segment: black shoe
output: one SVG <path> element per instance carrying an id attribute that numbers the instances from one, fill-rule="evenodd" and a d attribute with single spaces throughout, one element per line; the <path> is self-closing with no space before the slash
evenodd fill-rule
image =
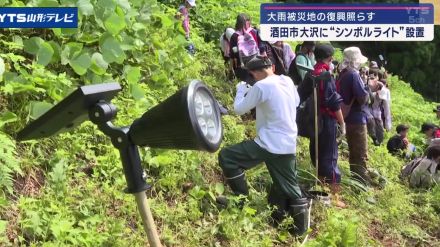
<path id="1" fill-rule="evenodd" d="M 248 196 L 249 192 L 247 184 L 244 173 L 243 173 L 231 178 L 226 178 L 228 184 L 236 196 L 244 196 L 239 199 L 238 206 L 241 210 L 242 209 L 246 200 L 247 195 Z M 225 207 L 229 206 L 229 201 L 226 197 L 222 196 L 220 196 L 216 198 L 217 205 L 218 204 Z"/>
<path id="2" fill-rule="evenodd" d="M 352 178 L 356 180 L 362 184 L 366 186 L 371 187 L 373 183 L 373 181 L 367 169 L 364 167 L 360 165 L 350 165 L 350 170 L 352 174 Z"/>
<path id="3" fill-rule="evenodd" d="M 227 197 L 222 195 L 223 196 L 220 196 L 216 197 L 216 202 L 218 206 L 218 208 L 224 209 L 228 207 L 230 205 L 230 201 Z M 244 206 L 246 201 L 246 197 L 240 197 L 236 203 L 236 204 L 239 209 L 243 209 Z"/>

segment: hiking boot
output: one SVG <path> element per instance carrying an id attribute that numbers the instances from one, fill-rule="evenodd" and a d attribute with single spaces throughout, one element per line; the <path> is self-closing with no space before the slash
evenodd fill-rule
<path id="1" fill-rule="evenodd" d="M 379 188 L 380 189 L 384 189 L 387 183 L 387 179 L 378 172 L 378 171 L 374 169 L 370 169 L 369 168 L 368 173 L 372 180 L 372 185 Z"/>
<path id="2" fill-rule="evenodd" d="M 368 172 L 368 171 L 365 167 L 358 165 L 350 165 L 350 171 L 352 172 L 352 176 L 353 178 L 366 186 L 370 186 L 374 183 Z"/>
<path id="3" fill-rule="evenodd" d="M 226 178 L 227 182 L 234 194 L 238 196 L 242 195 L 246 197 L 239 198 L 238 206 L 241 210 L 243 208 L 244 204 L 249 193 L 247 184 L 245 178 L 245 174 L 243 173 L 239 175 L 232 178 Z M 229 204 L 229 200 L 224 196 L 218 196 L 216 199 L 216 203 L 220 205 L 219 206 L 223 207 L 227 207 Z"/>
<path id="4" fill-rule="evenodd" d="M 288 231 L 297 236 L 302 235 L 308 230 L 309 226 L 309 209 L 310 201 L 306 198 L 301 198 L 291 201 L 291 202 L 289 206 L 289 214 L 294 220 L 294 228 Z"/>

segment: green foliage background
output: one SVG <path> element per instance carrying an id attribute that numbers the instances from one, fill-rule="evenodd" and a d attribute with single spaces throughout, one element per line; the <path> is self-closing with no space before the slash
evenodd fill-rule
<path id="1" fill-rule="evenodd" d="M 118 154 L 107 138 L 90 123 L 83 124 L 73 132 L 42 140 L 19 143 L 14 141 L 15 133 L 31 120 L 35 119 L 79 85 L 115 81 L 120 82 L 124 89 L 113 102 L 119 109 L 117 124 L 125 125 L 193 79 L 201 79 L 210 86 L 218 99 L 231 109 L 235 86 L 224 78 L 222 59 L 216 41 L 225 28 L 234 24 L 236 14 L 246 12 L 258 23 L 260 1 L 204 0 L 191 12 L 192 40 L 197 48 L 196 57 L 189 56 L 184 48 L 187 44 L 180 23 L 173 18 L 179 1 L 133 0 L 36 0 L 24 2 L 13 0 L 1 0 L 0 6 L 76 6 L 80 9 L 80 21 L 78 29 L 54 29 L 50 30 L 30 29 L 2 29 L 0 33 L 0 246 L 143 246 L 147 244 L 132 196 L 122 193 L 125 183 Z M 153 188 L 148 193 L 163 243 L 167 246 L 297 246 L 301 240 L 291 237 L 283 228 L 276 230 L 267 224 L 270 211 L 266 202 L 266 191 L 270 184 L 269 175 L 263 166 L 247 173 L 252 192 L 248 203 L 242 211 L 234 207 L 219 210 L 214 203 L 215 195 L 231 193 L 223 185 L 216 155 L 197 152 L 156 150 L 146 148 L 141 150 L 142 160 Z M 401 246 L 434 246 L 440 243 L 439 223 L 440 199 L 440 187 L 426 192 L 411 191 L 398 181 L 397 176 L 403 161 L 390 156 L 384 147 L 370 147 L 370 164 L 388 177 L 389 183 L 385 189 L 364 191 L 345 175 L 343 195 L 351 207 L 345 210 L 327 209 L 316 203 L 313 215 L 313 229 L 307 246 L 379 246 L 394 243 Z M 433 104 L 427 102 L 404 82 L 392 76 L 393 115 L 395 123 L 405 122 L 412 126 L 411 140 L 422 149 L 423 138 L 417 132 L 418 126 L 428 119 L 435 122 L 434 116 L 423 114 L 431 111 Z M 236 143 L 255 134 L 253 123 L 233 115 L 223 117 L 225 132 L 224 145 Z M 298 156 L 304 181 L 313 174 L 307 152 L 308 142 L 300 138 Z M 345 147 L 342 152 L 341 164 L 344 174 L 349 174 Z M 284 225 L 292 224 L 288 219 Z"/>

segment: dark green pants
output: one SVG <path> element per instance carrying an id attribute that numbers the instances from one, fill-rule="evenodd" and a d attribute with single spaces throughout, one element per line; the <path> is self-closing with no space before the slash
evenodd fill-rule
<path id="1" fill-rule="evenodd" d="M 302 197 L 301 191 L 298 185 L 297 181 L 296 158 L 294 154 L 283 154 L 283 155 L 271 153 L 262 148 L 252 140 L 246 141 L 222 149 L 219 154 L 219 163 L 226 177 L 230 179 L 241 175 L 244 171 L 253 168 L 264 161 L 273 181 L 274 190 L 281 192 L 288 198 L 294 200 Z"/>

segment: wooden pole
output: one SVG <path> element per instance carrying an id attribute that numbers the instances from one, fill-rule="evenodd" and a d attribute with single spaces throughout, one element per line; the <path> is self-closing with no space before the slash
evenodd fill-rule
<path id="1" fill-rule="evenodd" d="M 314 85 L 313 84 L 314 92 L 314 116 L 315 114 L 314 123 L 314 129 L 315 134 L 314 138 L 315 142 L 315 156 L 316 176 L 316 181 L 315 185 L 319 184 L 318 183 L 319 178 L 318 169 L 319 169 L 318 158 L 319 154 L 318 153 L 318 147 L 319 147 L 318 143 L 319 139 L 318 136 L 319 132 L 318 119 L 318 97 L 317 84 L 316 77 L 313 81 Z"/>
<path id="2" fill-rule="evenodd" d="M 143 192 L 136 193 L 134 194 L 136 199 L 137 206 L 143 222 L 144 229 L 147 234 L 148 240 L 151 247 L 162 247 L 153 217 L 150 209 L 147 196 L 145 191 L 141 191 Z"/>

